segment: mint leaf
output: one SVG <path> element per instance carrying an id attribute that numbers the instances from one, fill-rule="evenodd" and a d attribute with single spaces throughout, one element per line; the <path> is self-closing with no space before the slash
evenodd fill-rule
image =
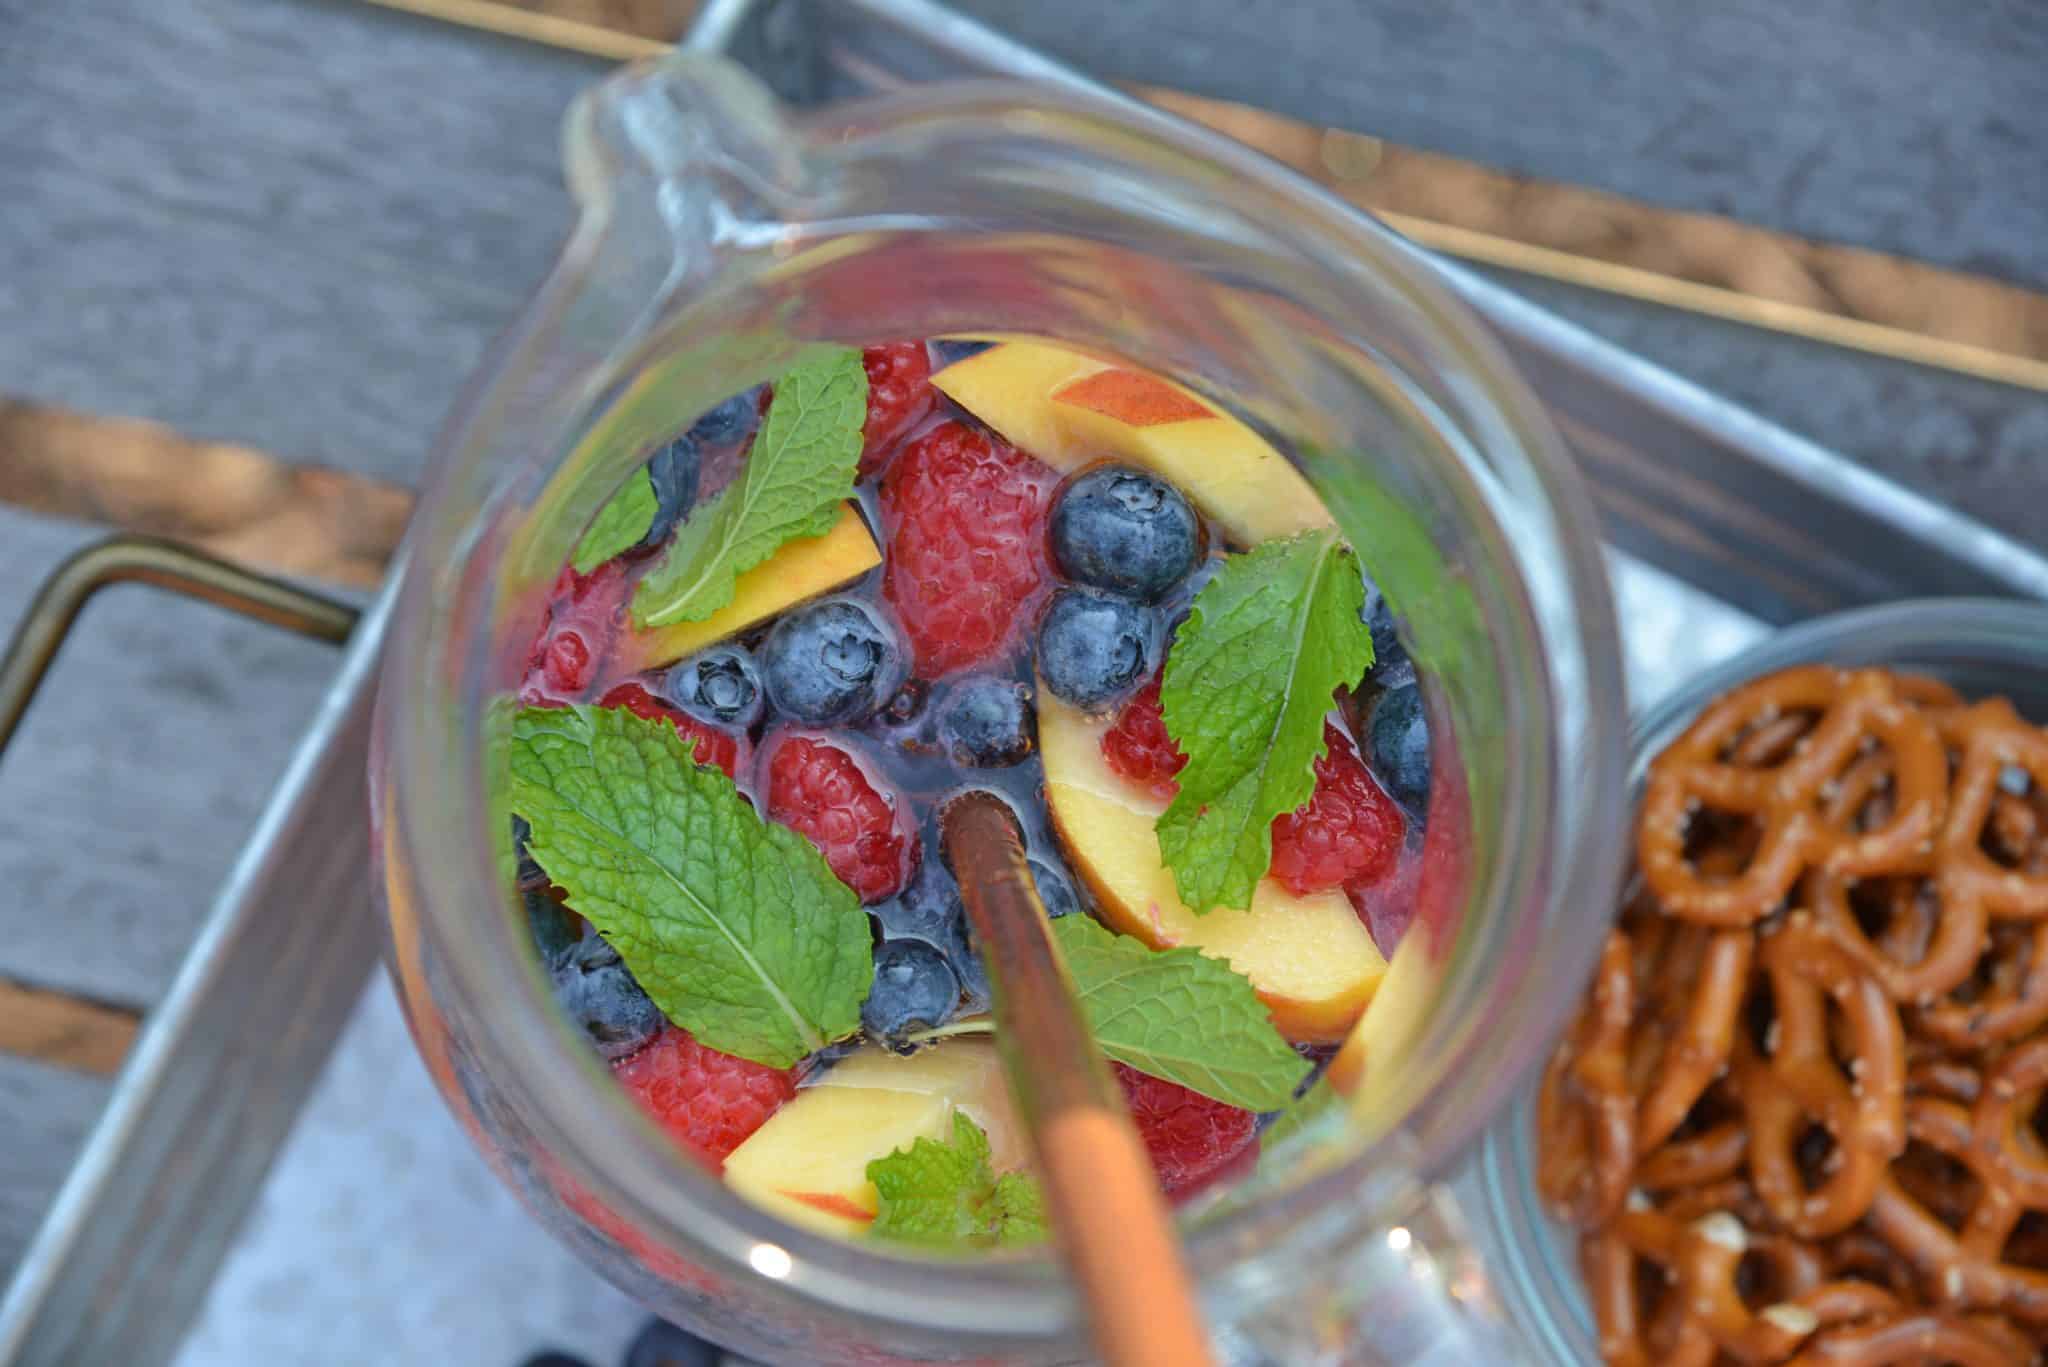
<path id="1" fill-rule="evenodd" d="M 1167 658 L 1161 696 L 1167 730 L 1189 761 L 1178 776 L 1179 794 L 1155 824 L 1163 859 L 1172 869 L 1180 896 L 1198 915 L 1219 907 L 1247 908 L 1271 860 L 1270 823 L 1306 803 L 1314 789 L 1313 763 L 1324 755 L 1323 724 L 1337 688 L 1358 684 L 1374 659 L 1370 633 L 1360 616 L 1365 588 L 1353 553 L 1331 531 L 1319 530 L 1272 542 L 1226 560 L 1218 575 L 1198 594 Z"/>
<path id="2" fill-rule="evenodd" d="M 985 1133 L 963 1112 L 955 1112 L 952 1139 L 943 1143 L 927 1138 L 869 1163 L 865 1173 L 879 1193 L 878 1213 L 869 1230 L 874 1236 L 934 1246 L 1010 1244 L 1042 1239 L 1046 1232 L 1041 1193 L 1029 1174 L 1010 1173 L 997 1180 L 990 1167 L 990 1147 Z"/>
<path id="3" fill-rule="evenodd" d="M 532 826 L 527 848 L 574 909 L 594 924 L 667 1017 L 709 1047 L 774 1067 L 785 1067 L 859 1027 L 859 1011 L 874 976 L 868 921 L 854 892 L 834 877 L 815 846 L 785 827 L 762 821 L 722 771 L 697 764 L 672 724 L 580 704 L 569 708 L 522 708 L 513 720 L 509 757 L 512 809 Z"/>
<path id="4" fill-rule="evenodd" d="M 642 465 L 601 511 L 574 552 L 571 564 L 576 573 L 586 573 L 624 551 L 638 545 L 648 534 L 657 511 L 658 501 L 647 468 Z"/>
<path id="5" fill-rule="evenodd" d="M 1149 1075 L 1171 1081 L 1227 1104 L 1265 1112 L 1285 1106 L 1311 1066 L 1280 1035 L 1249 981 L 1226 964 L 1189 947 L 1156 952 L 1134 938 L 1115 935 L 1086 916 L 1068 915 L 1052 922 L 1052 929 L 1092 1034 L 1105 1055 Z"/>
<path id="6" fill-rule="evenodd" d="M 640 581 L 633 602 L 633 619 L 642 628 L 703 620 L 731 601 L 737 576 L 758 565 L 789 540 L 823 535 L 838 517 L 840 504 L 852 495 L 867 406 L 867 381 L 859 350 L 834 348 L 807 357 L 782 376 L 744 466 L 735 480 L 682 524 L 663 559 Z"/>

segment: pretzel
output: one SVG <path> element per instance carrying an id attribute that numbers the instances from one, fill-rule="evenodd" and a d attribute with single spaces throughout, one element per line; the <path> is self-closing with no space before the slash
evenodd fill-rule
<path id="1" fill-rule="evenodd" d="M 1686 926 L 1699 951 L 1685 982 L 1660 983 L 1660 1001 L 1683 1006 L 1683 1014 L 1657 1053 L 1657 1067 L 1637 1109 L 1636 1144 L 1645 1153 L 1664 1143 L 1727 1064 L 1747 983 L 1754 944 L 1753 936 L 1741 931 L 1712 931 Z"/>
<path id="2" fill-rule="evenodd" d="M 1669 915 L 1722 927 L 1750 926 L 1778 907 L 1807 868 L 1849 876 L 1882 873 L 1920 856 L 1940 828 L 1946 809 L 1948 766 L 1942 739 L 1930 720 L 1899 696 L 1892 676 L 1877 670 L 1844 671 L 1813 665 L 1781 672 L 1741 687 L 1714 703 L 1652 763 L 1637 830 L 1637 857 L 1645 883 Z M 1894 795 L 1889 819 L 1867 830 L 1844 830 L 1827 822 L 1818 807 L 1824 791 L 1838 780 L 1874 739 L 1889 750 Z M 1702 808 L 1746 817 L 1759 828 L 1759 847 L 1745 870 L 1733 878 L 1709 880 L 1686 857 L 1687 835 Z M 1819 718 L 1782 763 L 1747 768 L 1723 757 L 1746 735 L 1794 711 L 1815 712 Z"/>
<path id="3" fill-rule="evenodd" d="M 1852 1280 L 1872 1285 L 1900 1297 L 1918 1298 L 1918 1274 L 1912 1263 L 1894 1247 L 1860 1224 L 1818 1246 L 1827 1263 L 1830 1276 L 1838 1281 Z"/>
<path id="4" fill-rule="evenodd" d="M 1570 1211 L 1573 1221 L 1583 1227 L 1595 1226 L 1618 1210 L 1628 1189 L 1635 1148 L 1636 1103 L 1627 1080 L 1627 1039 L 1633 1013 L 1630 940 L 1619 930 L 1609 934 L 1597 969 L 1591 996 L 1568 1040 L 1558 1049 L 1545 1073 L 1538 1099 L 1539 1123 L 1545 1132 L 1559 1137 L 1539 1154 L 1537 1184 L 1546 1201 Z"/>
<path id="5" fill-rule="evenodd" d="M 1798 1356 L 1789 1360 L 1794 1367 L 1926 1367 L 1929 1363 L 1949 1367 L 2016 1367 L 2029 1359 L 2012 1357 L 2010 1341 L 1967 1319 L 1920 1311 L 1833 1328 L 1816 1336 Z"/>
<path id="6" fill-rule="evenodd" d="M 1735 1073 L 1749 1125 L 1749 1167 L 1757 1195 L 1780 1227 L 1803 1238 L 1820 1238 L 1843 1231 L 1864 1215 L 1886 1166 L 1904 1147 L 1905 1041 L 1896 1008 L 1872 977 L 1862 974 L 1841 947 L 1817 931 L 1806 917 L 1794 916 L 1779 933 L 1765 940 L 1761 954 L 1777 1013 L 1774 1049 L 1767 1060 L 1746 1044 L 1736 1054 Z M 1835 1167 L 1810 1190 L 1794 1150 L 1810 1120 L 1825 1128 L 1834 1144 Z M 1826 1020 L 1829 998 L 1844 1012 L 1855 1038 L 1851 1077 L 1845 1079 L 1833 1057 Z"/>
<path id="7" fill-rule="evenodd" d="M 1686 1226 L 1663 1212 L 1631 1205 L 1582 1243 L 1581 1262 L 1604 1361 L 1613 1367 L 1709 1367 L 1717 1352 L 1717 1344 L 1697 1317 L 1689 1315 L 1678 1272 Z M 1646 1306 L 1640 1297 L 1638 1267 L 1645 1259 L 1657 1267 L 1666 1285 L 1665 1293 Z"/>
<path id="8" fill-rule="evenodd" d="M 1934 885 L 1906 884 L 1889 888 L 1892 923 L 1877 943 L 1863 932 L 1851 903 L 1849 880 L 1819 872 L 1807 878 L 1804 895 L 1816 921 L 1871 974 L 1894 1000 L 1903 1003 L 1931 1003 L 1967 980 L 1975 967 L 1989 927 L 1989 911 L 1979 899 L 1965 897 L 1953 903 L 1938 900 Z"/>
<path id="9" fill-rule="evenodd" d="M 2048 872 L 2002 866 L 1982 850 L 1980 842 L 1999 790 L 2000 775 L 2009 766 L 2024 770 L 2037 788 L 2048 784 L 2048 734 L 2026 724 L 2004 699 L 1993 699 L 1952 715 L 1944 727 L 1949 743 L 1961 749 L 1946 820 L 1937 843 L 1937 856 L 1941 864 L 1944 896 L 1979 900 L 1991 916 L 2036 919 L 2048 917 Z"/>
<path id="10" fill-rule="evenodd" d="M 1976 968 L 1987 979 L 1982 990 L 1968 999 L 1947 998 L 1921 1007 L 1914 1014 L 1914 1024 L 1923 1034 L 1948 1047 L 1961 1050 L 2011 1041 L 2030 1034 L 2048 1021 L 2048 920 L 2030 923 L 2007 922 L 1996 925 L 1990 932 L 1988 946 L 1978 957 Z"/>

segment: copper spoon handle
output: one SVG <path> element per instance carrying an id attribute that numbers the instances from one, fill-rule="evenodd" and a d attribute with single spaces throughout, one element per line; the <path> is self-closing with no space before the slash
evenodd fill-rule
<path id="1" fill-rule="evenodd" d="M 989 793 L 971 792 L 950 802 L 942 815 L 942 840 L 955 870 L 991 983 L 999 1053 L 1034 1150 L 1055 1234 L 1082 1290 L 1098 1349 L 1111 1367 L 1209 1367 L 1214 1361 L 1166 1203 L 1113 1076 L 1087 1028 L 1030 876 L 1016 819 L 1006 804 Z"/>

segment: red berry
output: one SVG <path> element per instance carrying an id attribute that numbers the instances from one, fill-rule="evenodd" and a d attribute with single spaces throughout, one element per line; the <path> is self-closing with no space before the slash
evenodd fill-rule
<path id="1" fill-rule="evenodd" d="M 1324 738 L 1329 752 L 1315 763 L 1316 786 L 1310 801 L 1295 811 L 1273 821 L 1271 875 L 1297 895 L 1309 895 L 1356 882 L 1372 882 L 1392 869 L 1399 856 L 1406 825 L 1397 806 L 1372 777 L 1347 734 L 1326 720 Z"/>
<path id="2" fill-rule="evenodd" d="M 1125 704 L 1101 739 L 1101 748 L 1111 768 L 1120 775 L 1147 788 L 1157 799 L 1170 800 L 1179 792 L 1175 776 L 1188 762 L 1165 728 L 1160 697 L 1160 679 L 1156 675 Z"/>
<path id="3" fill-rule="evenodd" d="M 583 575 L 565 567 L 551 590 L 549 610 L 529 655 L 527 672 L 520 691 L 521 700 L 531 703 L 566 701 L 580 695 L 591 685 L 598 661 L 607 653 L 619 629 L 627 587 L 623 565 L 612 560 Z"/>
<path id="4" fill-rule="evenodd" d="M 921 851 L 916 836 L 900 825 L 896 804 L 877 789 L 852 754 L 837 746 L 801 735 L 789 737 L 778 746 L 769 765 L 766 816 L 804 835 L 821 851 L 835 875 L 870 905 L 899 892 L 914 871 Z"/>
<path id="5" fill-rule="evenodd" d="M 613 1065 L 619 1084 L 683 1147 L 716 1167 L 796 1093 L 794 1072 L 778 1070 L 705 1047 L 679 1027 L 668 1026 L 642 1049 Z"/>
<path id="6" fill-rule="evenodd" d="M 606 692 L 600 701 L 600 707 L 622 708 L 645 720 L 668 720 L 686 740 L 694 740 L 693 755 L 699 765 L 715 765 L 731 777 L 736 777 L 741 744 L 734 736 L 716 729 L 664 703 L 640 683 L 628 682 L 618 685 Z"/>
<path id="7" fill-rule="evenodd" d="M 1008 644 L 1019 624 L 1031 618 L 1031 601 L 1045 582 L 1042 525 L 1055 475 L 1047 467 L 1000 440 L 954 421 L 929 431 L 898 454 L 885 476 L 880 499 L 892 535 L 883 590 L 910 638 L 917 674 L 930 679 L 985 661 Z"/>
<path id="8" fill-rule="evenodd" d="M 1185 1199 L 1217 1179 L 1227 1175 L 1256 1152 L 1256 1117 L 1253 1112 L 1220 1102 L 1171 1082 L 1149 1076 L 1116 1062 L 1113 1066 L 1122 1086 L 1135 1127 L 1148 1152 L 1165 1194 L 1173 1200 Z"/>
<path id="9" fill-rule="evenodd" d="M 879 469 L 897 440 L 930 411 L 936 398 L 930 382 L 930 360 L 924 342 L 899 342 L 864 349 L 862 359 L 869 386 L 863 448 L 858 473 L 866 477 Z"/>

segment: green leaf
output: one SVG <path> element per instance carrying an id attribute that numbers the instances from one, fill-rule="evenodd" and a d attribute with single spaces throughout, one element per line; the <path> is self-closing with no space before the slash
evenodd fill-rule
<path id="1" fill-rule="evenodd" d="M 879 1193 L 878 1213 L 869 1230 L 876 1237 L 940 1247 L 1023 1243 L 1040 1239 L 1047 1233 L 1040 1190 L 1028 1173 L 1010 1173 L 996 1179 L 990 1167 L 990 1147 L 985 1133 L 963 1112 L 955 1112 L 953 1137 L 945 1143 L 926 1138 L 867 1164 L 866 1174 Z"/>
<path id="2" fill-rule="evenodd" d="M 1286 1105 L 1311 1066 L 1280 1035 L 1249 981 L 1226 963 L 1188 947 L 1156 952 L 1134 938 L 1115 935 L 1086 916 L 1069 915 L 1052 922 L 1052 928 L 1092 1034 L 1105 1055 L 1149 1075 L 1169 1080 L 1222 1102 L 1254 1111 L 1271 1111 Z"/>
<path id="3" fill-rule="evenodd" d="M 641 466 L 600 512 L 574 553 L 571 566 L 578 573 L 586 573 L 624 551 L 638 545 L 648 534 L 658 509 L 658 502 L 647 467 Z"/>
<path id="4" fill-rule="evenodd" d="M 640 582 L 633 601 L 633 620 L 643 628 L 703 620 L 731 601 L 737 576 L 768 559 L 787 540 L 823 535 L 837 518 L 840 504 L 852 494 L 866 413 L 868 385 L 859 350 L 833 347 L 799 362 L 777 382 L 772 403 L 736 480 L 682 524 L 663 559 Z"/>
<path id="5" fill-rule="evenodd" d="M 1271 822 L 1307 802 L 1314 789 L 1313 764 L 1324 755 L 1323 724 L 1337 687 L 1357 685 L 1374 659 L 1369 629 L 1359 617 L 1365 592 L 1358 562 L 1332 531 L 1311 531 L 1231 557 L 1196 598 L 1167 658 L 1161 694 L 1166 729 L 1189 760 L 1178 777 L 1179 793 L 1155 824 L 1163 859 L 1172 869 L 1181 898 L 1198 914 L 1220 907 L 1249 908 L 1255 886 L 1271 864 Z"/>
<path id="6" fill-rule="evenodd" d="M 815 847 L 791 830 L 762 820 L 721 770 L 698 765 L 671 723 L 580 704 L 569 708 L 522 708 L 514 719 L 510 744 L 511 807 L 531 825 L 528 850 L 578 913 L 592 922 L 668 1018 L 711 1048 L 783 1068 L 854 1030 L 873 975 L 869 923 L 856 895 L 835 877 Z"/>

